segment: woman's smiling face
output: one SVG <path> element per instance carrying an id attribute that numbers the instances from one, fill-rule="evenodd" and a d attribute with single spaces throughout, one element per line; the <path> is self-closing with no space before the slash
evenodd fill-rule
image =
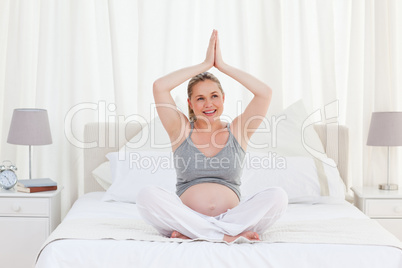
<path id="1" fill-rule="evenodd" d="M 194 85 L 191 97 L 188 101 L 190 106 L 194 111 L 197 120 L 201 118 L 212 123 L 222 115 L 223 111 L 224 96 L 222 92 L 216 83 L 210 80 L 207 80 L 196 83 L 198 84 Z"/>

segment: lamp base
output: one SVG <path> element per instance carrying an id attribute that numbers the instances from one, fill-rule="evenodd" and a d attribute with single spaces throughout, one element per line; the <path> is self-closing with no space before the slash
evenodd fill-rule
<path id="1" fill-rule="evenodd" d="M 398 185 L 396 184 L 380 184 L 379 187 L 380 190 L 398 190 Z"/>

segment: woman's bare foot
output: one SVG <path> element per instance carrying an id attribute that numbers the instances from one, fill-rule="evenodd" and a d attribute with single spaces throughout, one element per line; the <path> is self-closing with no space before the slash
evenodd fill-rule
<path id="1" fill-rule="evenodd" d="M 240 237 L 244 237 L 249 240 L 257 241 L 261 240 L 259 239 L 259 235 L 255 232 L 250 231 L 246 231 L 236 236 L 232 236 L 224 235 L 224 239 L 223 240 L 227 242 L 232 242 L 238 238 Z"/>
<path id="2" fill-rule="evenodd" d="M 190 238 L 182 234 L 177 231 L 173 231 L 171 235 L 171 238 L 175 238 L 186 239 L 190 239 Z"/>

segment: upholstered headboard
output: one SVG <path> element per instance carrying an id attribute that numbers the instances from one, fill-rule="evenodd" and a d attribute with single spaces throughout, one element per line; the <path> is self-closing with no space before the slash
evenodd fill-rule
<path id="1" fill-rule="evenodd" d="M 95 191 L 105 191 L 95 180 L 92 175 L 92 171 L 105 161 L 107 161 L 106 154 L 110 152 L 117 151 L 128 141 L 141 131 L 143 127 L 142 125 L 138 123 L 121 124 L 113 123 L 96 122 L 85 125 L 84 132 L 84 142 L 91 148 L 84 149 L 84 193 Z M 97 143 L 92 146 L 88 145 L 93 142 Z"/>
<path id="2" fill-rule="evenodd" d="M 87 124 L 84 129 L 84 141 L 90 148 L 84 149 L 84 193 L 95 191 L 105 191 L 96 181 L 91 174 L 94 169 L 107 160 L 105 155 L 110 152 L 117 151 L 128 141 L 141 131 L 143 126 L 138 123 L 122 124 L 95 122 Z M 348 171 L 348 131 L 347 127 L 340 125 L 315 125 L 314 127 L 322 142 L 326 154 L 331 158 L 335 160 L 342 179 L 349 190 Z"/>

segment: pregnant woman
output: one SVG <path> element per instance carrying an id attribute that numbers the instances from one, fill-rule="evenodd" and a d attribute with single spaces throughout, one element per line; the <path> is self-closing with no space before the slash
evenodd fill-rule
<path id="1" fill-rule="evenodd" d="M 214 30 L 210 39 L 205 60 L 200 64 L 181 69 L 160 78 L 154 82 L 153 93 L 159 117 L 171 140 L 177 179 L 177 193 L 170 193 L 158 187 L 148 187 L 142 190 L 137 197 L 137 206 L 142 217 L 162 234 L 174 238 L 220 240 L 231 242 L 241 236 L 251 240 L 259 240 L 259 235 L 269 228 L 285 212 L 288 201 L 286 193 L 280 188 L 263 189 L 254 195 L 242 198 L 239 188 L 243 164 L 249 139 L 265 117 L 271 100 L 272 91 L 266 84 L 249 74 L 225 63 L 222 59 L 217 31 Z M 220 119 L 224 109 L 225 94 L 218 79 L 207 71 L 213 67 L 236 80 L 255 95 L 242 114 L 237 117 L 228 125 Z M 178 110 L 170 92 L 188 79 L 188 100 L 189 114 L 188 118 Z"/>

